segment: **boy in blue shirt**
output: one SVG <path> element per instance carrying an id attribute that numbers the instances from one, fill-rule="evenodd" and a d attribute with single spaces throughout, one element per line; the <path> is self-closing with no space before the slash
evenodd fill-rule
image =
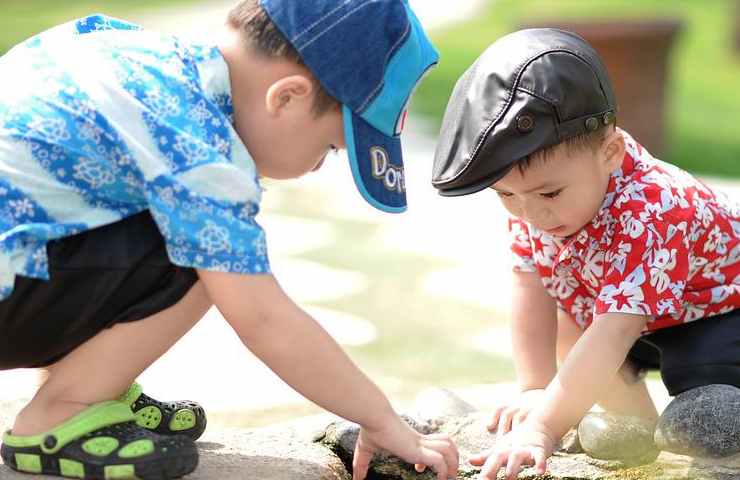
<path id="1" fill-rule="evenodd" d="M 347 148 L 358 189 L 371 204 L 390 213 L 405 210 L 405 189 L 399 137 L 412 89 L 439 58 L 405 0 L 316 1 L 244 0 L 233 9 L 222 37 L 213 44 L 184 43 L 105 16 L 94 16 L 49 30 L 12 49 L 0 62 L 0 369 L 34 367 L 47 369 L 49 377 L 4 436 L 1 454 L 6 464 L 19 471 L 85 478 L 177 478 L 196 469 L 198 456 L 193 440 L 205 429 L 205 416 L 199 405 L 186 402 L 160 403 L 146 396 L 133 380 L 187 331 L 215 304 L 249 349 L 294 388 L 319 405 L 362 425 L 353 467 L 357 478 L 364 478 L 374 451 L 381 447 L 418 466 L 430 465 L 441 479 L 455 475 L 459 457 L 447 436 L 420 436 L 401 421 L 379 389 L 363 375 L 319 325 L 288 298 L 270 272 L 265 235 L 256 221 L 261 196 L 260 177 L 293 178 L 318 169 L 331 149 Z"/>

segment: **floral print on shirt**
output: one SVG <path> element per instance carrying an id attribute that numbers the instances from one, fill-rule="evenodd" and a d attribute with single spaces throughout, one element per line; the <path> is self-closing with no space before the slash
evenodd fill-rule
<path id="1" fill-rule="evenodd" d="M 163 236 L 172 262 L 181 266 L 236 273 L 258 274 L 270 272 L 264 231 L 256 222 L 262 192 L 253 160 L 233 128 L 233 110 L 227 65 L 217 48 L 143 30 L 139 26 L 98 14 L 47 30 L 12 49 L 0 59 L 0 301 L 11 293 L 15 275 L 48 279 L 46 242 L 122 220 L 149 209 Z"/>
<path id="2" fill-rule="evenodd" d="M 570 314 L 582 328 L 588 328 L 595 316 L 607 313 L 624 313 L 650 316 L 645 333 L 728 312 L 740 307 L 740 202 L 711 188 L 678 168 L 655 159 L 625 132 L 627 151 L 621 168 L 612 174 L 602 207 L 590 223 L 569 238 L 553 237 L 512 216 L 509 221 L 516 271 L 538 273 L 545 287 L 561 309 Z"/>

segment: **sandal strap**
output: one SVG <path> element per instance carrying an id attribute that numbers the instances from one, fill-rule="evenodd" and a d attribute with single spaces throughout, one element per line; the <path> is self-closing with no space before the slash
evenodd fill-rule
<path id="1" fill-rule="evenodd" d="M 94 405 L 46 433 L 33 436 L 15 436 L 9 431 L 3 435 L 3 443 L 11 447 L 19 448 L 32 447 L 39 447 L 46 454 L 54 454 L 65 446 L 87 434 L 102 428 L 136 420 L 129 406 L 119 401 L 110 401 Z"/>
<path id="2" fill-rule="evenodd" d="M 143 391 L 143 387 L 138 383 L 134 382 L 129 388 L 122 396 L 119 400 L 125 404 L 130 406 L 142 395 Z"/>

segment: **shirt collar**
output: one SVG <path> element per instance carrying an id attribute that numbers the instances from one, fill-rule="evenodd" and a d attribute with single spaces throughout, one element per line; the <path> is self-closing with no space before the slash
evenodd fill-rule
<path id="1" fill-rule="evenodd" d="M 187 46 L 197 67 L 200 84 L 206 96 L 216 103 L 225 116 L 227 116 L 233 125 L 233 111 L 232 94 L 229 70 L 226 61 L 220 51 L 215 45 L 194 43 Z"/>

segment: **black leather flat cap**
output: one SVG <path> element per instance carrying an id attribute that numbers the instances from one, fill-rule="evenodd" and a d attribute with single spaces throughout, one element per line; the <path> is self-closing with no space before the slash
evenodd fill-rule
<path id="1" fill-rule="evenodd" d="M 606 69 L 595 50 L 584 40 L 574 33 L 550 28 L 538 28 L 518 31 L 502 37 L 489 47 L 458 81 L 446 110 L 435 156 L 432 184 L 445 196 L 467 195 L 482 190 L 504 177 L 518 161 L 541 149 L 556 145 L 569 138 L 592 131 L 615 121 L 616 102 Z"/>

